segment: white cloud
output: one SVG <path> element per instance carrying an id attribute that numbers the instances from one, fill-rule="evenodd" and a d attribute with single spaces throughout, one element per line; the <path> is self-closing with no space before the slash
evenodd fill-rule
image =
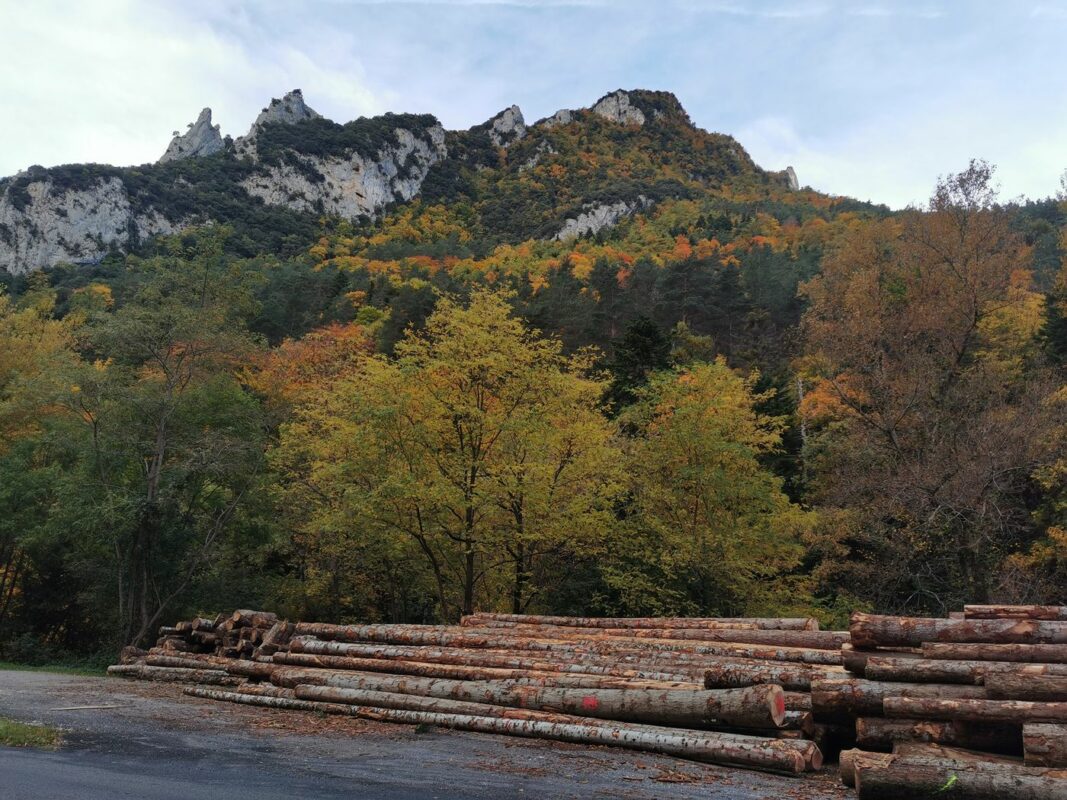
<path id="1" fill-rule="evenodd" d="M 34 163 L 51 164 L 91 161 L 124 164 L 152 162 L 164 151 L 173 130 L 183 130 L 203 106 L 211 106 L 223 132 L 240 136 L 270 98 L 297 86 L 315 87 L 308 104 L 343 113 L 344 119 L 385 110 L 361 80 L 362 70 L 353 38 L 326 26 L 309 27 L 308 46 L 267 39 L 238 2 L 150 3 L 131 0 L 85 0 L 81 2 L 0 0 L 0 48 L 6 66 L 0 73 L 0 119 L 4 119 L 4 143 L 0 150 L 0 175 L 10 174 Z"/>

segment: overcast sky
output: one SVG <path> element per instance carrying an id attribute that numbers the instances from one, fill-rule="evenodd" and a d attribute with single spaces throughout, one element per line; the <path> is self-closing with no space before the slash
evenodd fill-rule
<path id="1" fill-rule="evenodd" d="M 801 182 L 817 189 L 900 206 L 926 199 L 938 175 L 963 168 L 971 156 L 994 161 L 1005 196 L 1045 197 L 1056 192 L 1067 158 L 1067 0 L 940 0 L 707 0 L 314 0 L 303 2 L 236 0 L 0 0 L 0 176 L 31 166 L 90 161 L 125 165 L 153 161 L 163 152 L 174 130 L 182 130 L 208 105 L 225 134 L 241 135 L 270 98 L 300 86 L 309 105 L 337 122 L 388 111 L 431 112 L 450 128 L 470 127 L 515 102 L 530 122 L 564 107 L 583 107 L 617 87 L 673 90 L 699 127 L 734 135 L 766 169 L 796 168 Z"/>

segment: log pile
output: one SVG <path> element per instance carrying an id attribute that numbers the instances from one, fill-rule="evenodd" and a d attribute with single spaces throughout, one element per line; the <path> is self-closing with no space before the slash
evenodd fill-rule
<path id="1" fill-rule="evenodd" d="M 842 646 L 843 663 L 850 676 L 812 681 L 813 716 L 817 722 L 854 720 L 857 748 L 841 753 L 842 781 L 856 787 L 860 800 L 945 795 L 964 798 L 1067 798 L 1067 606 L 968 606 L 960 613 L 944 619 L 896 617 L 853 613 L 850 626 L 851 641 Z"/>
<path id="2" fill-rule="evenodd" d="M 594 619 L 479 614 L 464 618 L 460 626 L 288 624 L 262 612 L 240 611 L 211 620 L 193 621 L 162 629 L 158 645 L 131 664 L 110 668 L 111 675 L 189 683 L 186 694 L 219 701 L 566 741 L 607 744 L 714 763 L 793 773 L 819 770 L 833 725 L 817 725 L 812 721 L 810 687 L 816 677 L 842 677 L 840 647 L 849 634 L 821 630 L 813 619 Z"/>

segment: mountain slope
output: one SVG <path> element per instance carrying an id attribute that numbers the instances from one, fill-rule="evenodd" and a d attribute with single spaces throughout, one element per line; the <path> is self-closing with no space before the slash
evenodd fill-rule
<path id="1" fill-rule="evenodd" d="M 320 217 L 366 221 L 379 218 L 383 211 L 417 198 L 429 205 L 464 206 L 470 236 L 486 245 L 589 235 L 664 200 L 720 195 L 728 188 L 779 194 L 790 191 L 789 175 L 761 170 L 733 138 L 696 129 L 673 94 L 639 90 L 607 94 L 588 109 L 561 111 L 528 127 L 516 106 L 467 131 L 446 132 L 432 115 L 392 114 L 339 124 L 322 117 L 306 106 L 298 89 L 266 107 L 243 138 L 224 140 L 206 108 L 185 135 L 176 135 L 159 163 L 127 168 L 91 164 L 31 169 L 0 181 L 0 268 L 16 274 L 61 263 L 96 263 L 113 251 L 137 251 L 151 237 L 210 222 L 232 224 L 244 253 L 296 254 L 314 240 Z"/>

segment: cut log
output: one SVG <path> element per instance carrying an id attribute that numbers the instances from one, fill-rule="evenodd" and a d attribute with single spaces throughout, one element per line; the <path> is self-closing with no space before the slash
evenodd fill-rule
<path id="1" fill-rule="evenodd" d="M 908 758 L 925 758 L 933 760 L 948 760 L 963 763 L 978 763 L 1003 764 L 1013 766 L 1025 766 L 1023 760 L 1017 756 L 995 754 L 987 752 L 932 743 L 910 741 L 908 742 L 896 742 L 893 746 L 893 754 Z"/>
<path id="2" fill-rule="evenodd" d="M 850 643 L 846 643 L 841 646 L 842 664 L 847 671 L 859 677 L 865 677 L 866 661 L 871 657 L 916 658 L 922 657 L 921 651 L 916 648 L 899 648 L 859 649 Z"/>
<path id="3" fill-rule="evenodd" d="M 889 696 L 883 700 L 883 710 L 886 717 L 897 718 L 955 720 L 984 723 L 1019 724 L 1027 722 L 1045 722 L 1062 723 L 1067 722 L 1067 702 L 1039 702 L 1008 700 L 957 699 L 937 699 L 930 697 L 915 697 Z M 818 709 L 817 703 L 813 695 L 813 702 Z"/>
<path id="4" fill-rule="evenodd" d="M 462 617 L 461 626 L 505 626 L 527 624 L 569 627 L 634 628 L 689 628 L 744 625 L 760 629 L 779 630 L 819 630 L 818 620 L 809 617 L 799 618 L 646 618 L 637 617 L 616 618 L 578 617 L 487 613 L 476 613 Z"/>
<path id="5" fill-rule="evenodd" d="M 241 678 L 232 676 L 221 670 L 175 668 L 138 665 L 116 665 L 108 667 L 107 672 L 108 676 L 114 676 L 152 681 L 196 683 L 213 685 L 230 686 L 241 683 Z"/>
<path id="6" fill-rule="evenodd" d="M 251 610 L 240 609 L 233 612 L 231 619 L 233 627 L 240 628 L 248 627 L 253 628 L 268 629 L 278 622 L 278 618 L 275 613 Z"/>
<path id="7" fill-rule="evenodd" d="M 966 619 L 1028 619 L 1054 621 L 1067 621 L 1067 606 L 1031 605 L 964 605 L 964 614 Z"/>
<path id="8" fill-rule="evenodd" d="M 686 676 L 674 676 L 676 680 L 652 680 L 636 677 L 620 677 L 536 669 L 513 669 L 443 664 L 408 661 L 352 658 L 340 656 L 322 656 L 304 653 L 276 653 L 273 663 L 336 670 L 352 670 L 436 678 L 447 678 L 465 680 L 497 680 L 538 678 L 546 685 L 598 688 L 645 688 L 702 689 L 703 684 L 695 680 L 685 680 Z"/>
<path id="9" fill-rule="evenodd" d="M 984 643 L 1059 644 L 1067 643 L 1067 622 L 1008 619 L 968 619 L 960 620 L 883 616 L 854 612 L 850 619 L 851 643 L 858 648 L 891 647 L 921 647 L 924 642 L 980 642 Z"/>
<path id="10" fill-rule="evenodd" d="M 845 676 L 843 672 L 815 668 L 804 665 L 787 664 L 731 662 L 726 661 L 704 671 L 704 688 L 711 689 L 733 688 L 763 684 L 777 684 L 788 690 L 810 690 L 813 680 L 826 679 Z"/>
<path id="11" fill-rule="evenodd" d="M 785 706 L 787 710 L 812 711 L 811 693 L 794 691 L 784 691 L 784 698 Z M 716 687 L 704 687 L 707 688 L 718 688 Z"/>
<path id="12" fill-rule="evenodd" d="M 922 644 L 922 657 L 929 659 L 962 660 L 978 660 L 1008 662 L 1067 663 L 1067 645 L 1047 644 L 1030 645 L 1022 644 L 947 643 L 929 643 Z"/>
<path id="13" fill-rule="evenodd" d="M 893 759 L 893 753 L 885 753 L 871 752 L 859 749 L 845 749 L 839 755 L 839 769 L 841 781 L 844 786 L 855 787 L 855 780 L 857 763 L 863 763 L 869 765 L 889 765 Z"/>
<path id="14" fill-rule="evenodd" d="M 808 630 L 780 630 L 758 629 L 753 626 L 728 626 L 701 628 L 626 629 L 622 628 L 586 628 L 555 626 L 518 625 L 510 628 L 478 627 L 468 627 L 463 630 L 522 637 L 594 640 L 647 640 L 675 640 L 705 642 L 730 642 L 828 650 L 839 650 L 841 644 L 849 640 L 849 632 Z"/>
<path id="15" fill-rule="evenodd" d="M 1034 774 L 1023 767 L 996 766 L 990 769 L 980 769 L 974 764 L 964 765 L 950 761 L 937 763 L 894 756 L 888 766 L 861 759 L 856 762 L 856 787 L 859 800 L 899 800 L 903 798 L 954 797 L 966 800 L 1063 800 L 1067 795 L 1067 775 Z"/>
<path id="16" fill-rule="evenodd" d="M 975 725 L 958 721 L 935 721 L 911 719 L 888 719 L 880 717 L 858 717 L 855 724 L 857 746 L 867 750 L 890 750 L 897 742 L 927 742 L 1005 754 L 1022 754 L 1022 746 L 1019 725 Z"/>
<path id="17" fill-rule="evenodd" d="M 885 767 L 894 763 L 904 763 L 937 766 L 954 766 L 961 769 L 1003 773 L 1017 770 L 1026 775 L 1042 775 L 1048 777 L 1058 777 L 1067 776 L 1067 772 L 1047 771 L 1043 772 L 1027 769 L 1021 759 L 982 752 L 922 743 L 902 743 L 891 753 L 877 753 L 858 750 L 843 751 L 839 758 L 842 783 L 848 786 L 855 786 L 856 770 L 868 767 Z"/>
<path id="18" fill-rule="evenodd" d="M 332 672 L 325 675 L 312 675 L 306 682 L 330 686 L 394 692 L 559 712 L 573 715 L 684 727 L 698 727 L 716 724 L 753 728 L 780 728 L 785 716 L 784 696 L 780 686 L 767 685 L 719 691 L 622 689 L 580 689 L 529 684 L 525 681 L 467 681 L 419 678 L 352 672 L 346 673 Z M 280 676 L 276 673 L 272 681 L 296 686 L 305 681 L 303 676 Z"/>
<path id="19" fill-rule="evenodd" d="M 179 656 L 172 656 L 148 654 L 144 659 L 144 665 L 160 667 L 173 667 L 193 669 L 215 669 L 224 670 L 230 660 L 211 656 L 200 656 L 205 660 L 189 657 L 194 654 Z"/>
<path id="20" fill-rule="evenodd" d="M 273 662 L 268 663 L 248 660 L 237 660 L 231 662 L 226 665 L 225 669 L 228 674 L 240 676 L 257 680 L 269 680 L 276 667 Z"/>
<path id="21" fill-rule="evenodd" d="M 184 691 L 191 696 L 239 703 L 329 713 L 340 713 L 379 721 L 418 725 L 433 725 L 455 729 L 579 743 L 599 744 L 670 755 L 697 761 L 797 773 L 821 768 L 822 755 L 812 742 L 784 739 L 773 739 L 734 734 L 686 732 L 651 726 L 579 722 L 571 724 L 479 716 L 457 715 L 323 703 L 190 688 Z"/>
<path id="22" fill-rule="evenodd" d="M 573 662 L 579 657 L 615 663 L 623 661 L 665 665 L 670 664 L 703 666 L 708 659 L 731 658 L 802 663 L 817 665 L 837 665 L 841 663 L 841 653 L 837 651 L 784 648 L 732 643 L 708 644 L 690 644 L 679 642 L 668 642 L 661 648 L 643 641 L 619 644 L 619 640 L 588 641 L 554 640 L 476 636 L 470 639 L 462 635 L 445 637 L 419 634 L 413 643 L 409 634 L 399 637 L 400 641 L 375 643 L 363 642 L 320 641 L 311 634 L 302 632 L 298 623 L 296 637 L 290 641 L 289 651 L 297 652 L 407 659 L 421 651 L 436 650 L 449 654 L 470 656 L 472 651 L 497 651 L 515 657 L 521 654 L 536 658 L 549 657 Z"/>
<path id="23" fill-rule="evenodd" d="M 992 699 L 1025 700 L 1051 702 L 1067 702 L 1067 676 L 1037 675 L 1014 672 L 991 672 L 984 677 L 987 696 Z"/>
<path id="24" fill-rule="evenodd" d="M 420 660 L 424 658 L 433 659 L 433 653 L 423 654 L 413 653 L 411 660 L 395 658 L 360 658 L 349 656 L 320 655 L 301 651 L 296 653 L 275 653 L 275 662 L 301 667 L 318 667 L 336 670 L 362 670 L 366 672 L 392 672 L 430 677 L 464 677 L 470 679 L 481 679 L 515 677 L 514 673 L 551 673 L 610 677 L 652 683 L 702 685 L 696 670 L 689 672 L 655 672 L 627 669 L 623 667 L 602 667 L 593 663 L 577 663 L 568 666 L 563 663 L 516 658 L 503 654 L 476 653 L 456 658 L 449 657 L 439 660 Z M 451 660 L 461 660 L 465 663 L 447 663 Z"/>
<path id="25" fill-rule="evenodd" d="M 1067 768 L 1067 725 L 1061 724 L 1033 723 L 1023 725 L 1023 744 L 1025 763 L 1030 766 Z"/>
<path id="26" fill-rule="evenodd" d="M 813 680 L 811 688 L 813 710 L 816 720 L 823 721 L 847 720 L 857 716 L 880 716 L 883 712 L 883 701 L 892 697 L 935 698 L 985 698 L 984 687 L 952 684 L 896 683 L 873 681 L 855 678 Z"/>
<path id="27" fill-rule="evenodd" d="M 377 642 L 399 644 L 433 644 L 447 646 L 507 648 L 518 642 L 569 642 L 579 635 L 584 643 L 660 649 L 672 648 L 677 650 L 699 652 L 701 647 L 714 642 L 757 644 L 813 650 L 832 650 L 839 660 L 839 645 L 848 639 L 848 633 L 827 631 L 713 630 L 701 632 L 701 641 L 681 640 L 676 638 L 643 637 L 644 631 L 623 632 L 624 636 L 611 636 L 607 630 L 596 634 L 568 633 L 564 630 L 539 631 L 537 636 L 513 634 L 505 629 L 479 628 L 465 628 L 458 631 L 448 626 L 391 625 L 336 625 L 313 623 L 298 623 L 296 631 L 298 635 L 309 635 L 322 639 L 350 642 Z"/>
<path id="28" fill-rule="evenodd" d="M 939 659 L 907 658 L 873 656 L 867 660 L 865 672 L 867 678 L 872 680 L 980 684 L 987 684 L 989 676 L 996 674 L 1016 675 L 1021 678 L 1059 676 L 1067 679 L 1067 664 L 1030 664 L 1014 662 L 971 661 Z"/>

